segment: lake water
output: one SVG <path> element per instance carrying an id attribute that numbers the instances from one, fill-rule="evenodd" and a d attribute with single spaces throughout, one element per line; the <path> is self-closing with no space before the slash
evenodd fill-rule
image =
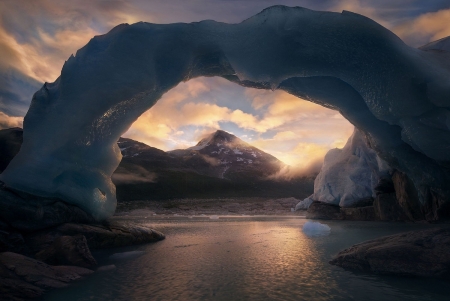
<path id="1" fill-rule="evenodd" d="M 46 295 L 44 300 L 242 300 L 405 300 L 435 301 L 450 299 L 450 283 L 444 280 L 380 276 L 346 271 L 327 262 L 341 250 L 356 243 L 377 237 L 431 226 L 410 224 L 367 222 L 324 221 L 331 229 L 329 236 L 309 237 L 302 232 L 302 226 L 307 220 L 300 217 L 222 217 L 211 219 L 207 217 L 156 217 L 141 219 L 135 216 L 141 223 L 150 225 L 166 234 L 166 239 L 161 242 L 134 247 L 103 251 L 93 253 L 101 265 L 115 265 L 95 274 L 66 288 L 53 291 Z"/>

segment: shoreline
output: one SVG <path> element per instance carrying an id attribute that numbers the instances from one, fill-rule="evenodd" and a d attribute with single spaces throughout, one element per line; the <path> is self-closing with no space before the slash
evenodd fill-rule
<path id="1" fill-rule="evenodd" d="M 131 216 L 137 216 L 142 214 L 149 215 L 173 215 L 184 216 L 215 215 L 250 215 L 248 216 L 260 215 L 304 216 L 307 211 L 292 211 L 295 206 L 300 200 L 295 198 L 272 198 L 250 197 L 245 197 L 241 198 L 220 198 L 198 199 L 192 198 L 155 201 L 156 200 L 119 202 L 114 217 Z"/>

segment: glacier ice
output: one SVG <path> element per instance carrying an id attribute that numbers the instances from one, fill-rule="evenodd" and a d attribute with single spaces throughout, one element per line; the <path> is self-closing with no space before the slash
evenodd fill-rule
<path id="1" fill-rule="evenodd" d="M 381 178 L 390 178 L 388 164 L 377 155 L 375 151 L 368 146 L 365 140 L 364 134 L 356 128 L 343 149 L 332 149 L 326 154 L 322 168 L 315 180 L 314 185 L 314 193 L 310 198 L 316 201 L 337 205 L 341 207 L 353 207 L 359 204 L 358 202 L 371 197 L 375 197 L 374 190 Z"/>
<path id="2" fill-rule="evenodd" d="M 307 210 L 312 203 L 313 203 L 313 198 L 312 200 L 313 195 L 312 195 L 297 203 L 294 210 L 296 211 L 301 210 Z"/>
<path id="3" fill-rule="evenodd" d="M 24 121 L 24 140 L 21 150 L 0 177 L 7 186 L 41 196 L 60 198 L 83 208 L 100 220 L 112 215 L 116 207 L 115 189 L 110 177 L 122 158 L 116 141 L 141 114 L 153 106 L 161 96 L 179 83 L 200 76 L 220 76 L 243 86 L 264 89 L 278 89 L 338 111 L 367 136 L 370 146 L 392 167 L 406 173 L 416 186 L 423 206 L 430 206 L 450 199 L 449 181 L 450 143 L 449 127 L 450 81 L 450 69 L 447 52 L 416 49 L 409 47 L 390 31 L 366 17 L 346 11 L 339 13 L 314 11 L 298 7 L 273 6 L 238 24 L 228 24 L 212 21 L 160 25 L 141 22 L 132 25 L 121 24 L 106 34 L 95 37 L 64 64 L 59 78 L 54 83 L 47 83 L 35 93 Z"/>
<path id="4" fill-rule="evenodd" d="M 307 221 L 303 226 L 302 230 L 307 236 L 311 237 L 322 236 L 326 236 L 330 234 L 331 230 L 331 229 L 328 225 L 317 222 Z"/>

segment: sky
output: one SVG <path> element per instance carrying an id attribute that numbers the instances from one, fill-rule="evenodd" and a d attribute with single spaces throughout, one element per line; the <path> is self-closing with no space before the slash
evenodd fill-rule
<path id="1" fill-rule="evenodd" d="M 156 23 L 192 22 L 209 19 L 230 23 L 238 23 L 272 5 L 302 6 L 310 9 L 339 12 L 346 10 L 362 14 L 373 19 L 396 34 L 409 46 L 418 47 L 427 43 L 450 35 L 450 0 L 296 0 L 275 1 L 271 0 L 120 0 L 114 1 L 0 0 L 0 129 L 21 126 L 33 94 L 46 82 L 53 82 L 59 75 L 64 62 L 95 35 L 105 34 L 118 24 L 142 21 Z M 330 148 L 343 147 L 354 127 L 337 112 L 319 106 L 280 91 L 270 91 L 244 88 L 220 78 L 206 78 L 202 77 L 182 83 L 164 95 L 158 103 L 139 118 L 124 136 L 135 139 L 164 150 L 189 147 L 208 134 L 218 129 L 227 131 L 273 155 L 288 164 L 304 168 L 318 165 Z"/>

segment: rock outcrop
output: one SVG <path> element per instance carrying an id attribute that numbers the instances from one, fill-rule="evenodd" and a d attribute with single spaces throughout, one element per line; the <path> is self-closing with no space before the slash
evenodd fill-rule
<path id="1" fill-rule="evenodd" d="M 378 239 L 368 241 L 353 246 L 340 252 L 330 263 L 351 270 L 365 271 L 382 274 L 409 276 L 438 277 L 446 277 L 450 276 L 450 228 L 437 228 L 427 230 L 415 231 L 383 237 Z"/>
<path id="2" fill-rule="evenodd" d="M 84 235 L 78 234 L 73 236 L 61 236 L 56 238 L 50 246 L 40 251 L 35 255 L 36 259 L 52 265 L 70 265 L 88 268 L 94 268 L 97 264 L 91 253 Z"/>
<path id="3" fill-rule="evenodd" d="M 29 235 L 26 238 L 30 246 L 34 250 L 39 250 L 47 248 L 59 238 L 65 236 L 83 235 L 86 239 L 87 245 L 92 249 L 97 249 L 119 247 L 159 241 L 165 238 L 164 234 L 153 229 L 132 223 L 121 223 L 116 222 L 102 225 L 90 224 L 92 225 L 67 223 L 51 229 L 37 232 Z"/>
<path id="4" fill-rule="evenodd" d="M 53 198 L 46 198 L 6 188 L 0 183 L 0 227 L 4 228 L 12 228 L 20 231 L 31 232 L 43 229 L 54 227 L 67 222 L 82 223 L 96 223 L 95 219 L 89 214 L 82 210 L 78 207 L 67 203 L 59 199 Z"/>
<path id="5" fill-rule="evenodd" d="M 312 202 L 308 209 L 306 214 L 306 218 L 311 219 L 342 219 L 342 215 L 340 211 L 340 207 L 336 205 L 315 201 L 313 202 Z"/>
<path id="6" fill-rule="evenodd" d="M 93 268 L 98 264 L 89 250 L 93 248 L 100 248 L 117 247 L 157 241 L 165 238 L 163 234 L 150 228 L 130 223 L 125 223 L 105 221 L 100 224 L 93 217 L 76 206 L 68 204 L 61 200 L 40 197 L 17 191 L 1 186 L 0 191 L 0 242 L 0 300 L 21 300 L 40 296 L 48 289 L 66 286 L 69 281 L 78 279 L 93 272 L 85 268 Z"/>
<path id="7" fill-rule="evenodd" d="M 0 255 L 0 295 L 2 300 L 21 300 L 39 297 L 47 290 L 53 288 L 59 288 L 67 286 L 69 282 L 76 280 L 94 272 L 85 268 L 73 266 L 52 266 L 37 260 L 18 254 L 10 252 L 2 252 Z"/>

